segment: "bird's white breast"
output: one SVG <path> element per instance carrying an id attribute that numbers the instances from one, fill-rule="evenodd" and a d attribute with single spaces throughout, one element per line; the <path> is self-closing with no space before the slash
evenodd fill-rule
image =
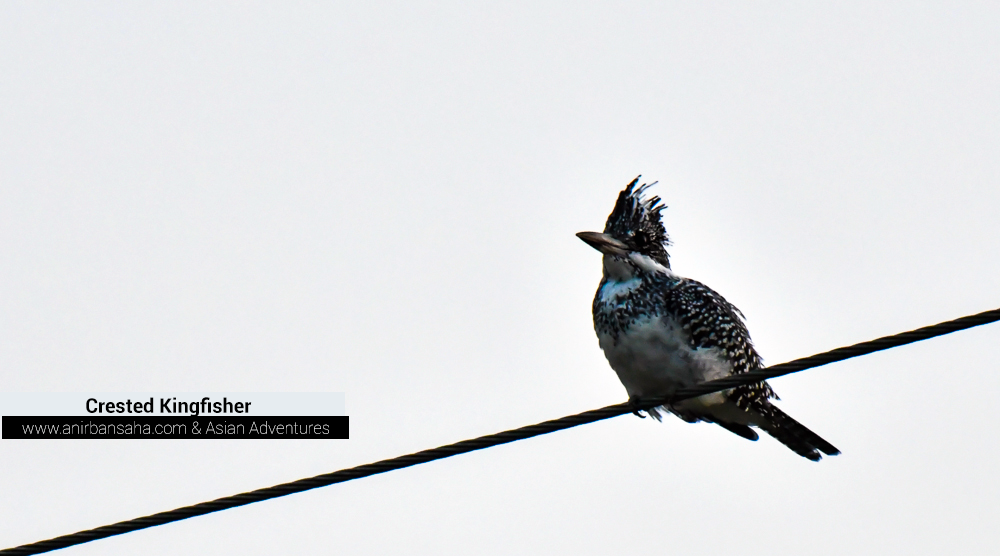
<path id="1" fill-rule="evenodd" d="M 731 367 L 719 354 L 717 349 L 691 348 L 687 332 L 672 319 L 661 317 L 648 317 L 636 321 L 615 339 L 609 334 L 598 334 L 600 345 L 611 366 L 615 370 L 630 396 L 645 397 L 670 396 L 676 389 L 731 374 Z"/>

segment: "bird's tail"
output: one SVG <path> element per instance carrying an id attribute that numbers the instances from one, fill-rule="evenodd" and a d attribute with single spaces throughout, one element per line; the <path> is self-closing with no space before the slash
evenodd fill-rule
<path id="1" fill-rule="evenodd" d="M 764 417 L 763 421 L 759 426 L 777 440 L 798 454 L 813 461 L 819 461 L 821 457 L 820 452 L 829 456 L 841 454 L 838 449 L 772 404 L 766 401 L 762 401 L 753 409 Z"/>

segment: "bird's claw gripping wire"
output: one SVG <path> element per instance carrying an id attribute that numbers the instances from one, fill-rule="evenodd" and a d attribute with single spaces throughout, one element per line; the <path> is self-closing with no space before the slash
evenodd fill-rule
<path id="1" fill-rule="evenodd" d="M 646 415 L 641 414 L 641 399 L 636 396 L 630 396 L 628 402 L 627 402 L 633 414 L 641 418 L 646 418 Z"/>

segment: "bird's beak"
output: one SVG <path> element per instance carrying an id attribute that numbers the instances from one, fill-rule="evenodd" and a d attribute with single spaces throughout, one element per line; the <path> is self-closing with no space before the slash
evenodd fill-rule
<path id="1" fill-rule="evenodd" d="M 581 232 L 576 234 L 579 238 L 592 247 L 607 255 L 613 255 L 623 257 L 627 255 L 628 251 L 627 245 L 607 234 L 596 232 Z"/>

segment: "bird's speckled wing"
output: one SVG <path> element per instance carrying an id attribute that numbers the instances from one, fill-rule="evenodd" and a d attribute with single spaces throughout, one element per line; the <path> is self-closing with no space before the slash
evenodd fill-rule
<path id="1" fill-rule="evenodd" d="M 740 374 L 763 367 L 762 359 L 753 346 L 747 329 L 739 310 L 710 288 L 694 280 L 682 279 L 667 288 L 665 300 L 667 309 L 688 333 L 691 346 L 695 348 L 717 348 L 720 354 L 731 366 L 733 374 Z M 778 398 L 770 386 L 763 382 L 734 389 L 730 397 L 745 409 L 755 400 Z"/>

